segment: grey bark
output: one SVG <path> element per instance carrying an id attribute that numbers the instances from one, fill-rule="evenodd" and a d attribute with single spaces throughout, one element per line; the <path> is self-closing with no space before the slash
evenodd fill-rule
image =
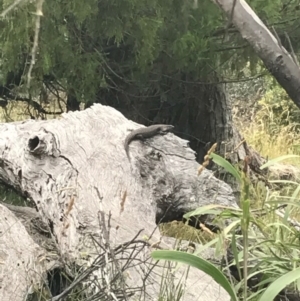
<path id="1" fill-rule="evenodd" d="M 36 243 L 26 230 L 24 226 L 14 214 L 4 206 L 0 204 L 0 300 L 5 301 L 10 301 L 27 300 L 26 298 L 36 290 L 40 283 L 46 282 L 46 274 L 49 270 L 59 266 L 58 257 L 52 252 L 46 251 L 46 248 L 42 247 Z"/>
<path id="2" fill-rule="evenodd" d="M 243 37 L 253 48 L 271 74 L 275 77 L 278 82 L 286 91 L 295 104 L 300 108 L 300 69 L 296 58 L 291 56 L 281 44 L 272 34 L 250 7 L 244 0 L 211 0 L 222 9 Z M 234 13 L 231 12 L 234 5 Z"/>
<path id="3" fill-rule="evenodd" d="M 96 105 L 84 111 L 65 114 L 60 119 L 48 121 L 30 121 L 0 124 L 0 179 L 31 199 L 35 204 L 42 219 L 47 225 L 52 224 L 51 231 L 61 258 L 68 264 L 75 263 L 80 266 L 88 266 L 97 256 L 97 247 L 94 240 L 103 239 L 103 216 L 109 223 L 109 243 L 112 248 L 129 240 L 142 230 L 140 239 L 149 237 L 149 245 L 161 238 L 156 226 L 155 220 L 171 220 L 187 212 L 208 204 L 217 204 L 237 207 L 231 188 L 223 182 L 216 179 L 210 171 L 205 170 L 197 177 L 198 165 L 195 160 L 195 154 L 187 145 L 187 141 L 181 139 L 172 134 L 152 138 L 144 142 L 135 141 L 130 144 L 131 162 L 127 159 L 123 144 L 129 129 L 135 129 L 141 126 L 127 120 L 122 114 L 107 106 Z M 185 296 L 186 300 L 208 300 L 229 300 L 228 296 L 207 276 L 193 270 L 187 283 L 191 284 L 198 278 L 197 286 L 191 287 Z M 12 284 L 12 289 L 25 291 L 25 282 L 12 281 L 18 271 L 12 269 L 10 274 L 6 276 Z M 141 275 L 132 267 L 132 275 L 127 284 L 135 285 L 141 281 Z M 159 279 L 156 284 L 151 286 L 149 301 L 158 297 Z M 13 263 L 4 258 L 3 265 L 7 270 L 11 269 Z M 0 288 L 0 300 L 9 300 Z M 12 238 L 7 232 L 2 238 L 6 242 Z M 171 244 L 162 242 L 160 247 L 171 248 Z M 3 250 L 9 250 L 12 246 L 7 244 Z M 24 245 L 30 244 L 27 237 Z M 149 255 L 151 248 L 144 252 Z M 1 218 L 7 214 L 3 212 Z"/>

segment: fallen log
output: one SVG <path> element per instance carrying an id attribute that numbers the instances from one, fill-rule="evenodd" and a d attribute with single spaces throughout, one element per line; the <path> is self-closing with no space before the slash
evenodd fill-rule
<path id="1" fill-rule="evenodd" d="M 60 260 L 65 266 L 89 267 L 93 269 L 82 278 L 73 276 L 91 284 L 91 275 L 100 279 L 107 279 L 112 275 L 121 277 L 124 282 L 123 299 L 144 295 L 146 301 L 157 298 L 161 281 L 157 274 L 162 273 L 162 267 L 151 262 L 151 269 L 155 270 L 151 276 L 141 274 L 142 266 L 150 262 L 149 255 L 155 242 L 161 241 L 160 248 L 171 248 L 174 241 L 169 239 L 161 239 L 157 226 L 158 222 L 166 222 L 177 220 L 187 212 L 208 204 L 219 204 L 225 206 L 237 206 L 231 188 L 225 183 L 215 178 L 211 171 L 205 170 L 198 177 L 197 172 L 199 167 L 193 151 L 187 146 L 187 142 L 170 133 L 153 137 L 144 141 L 132 141 L 129 147 L 131 162 L 127 157 L 124 148 L 124 141 L 129 132 L 141 126 L 126 119 L 121 113 L 110 107 L 99 105 L 95 105 L 84 111 L 65 114 L 59 119 L 47 121 L 30 121 L 0 124 L 0 180 L 31 200 L 35 205 L 39 215 L 48 228 L 60 256 Z M 212 300 L 229 300 L 229 296 L 209 277 L 200 272 L 191 270 L 187 282 L 189 288 L 185 295 L 185 300 L 193 300 L 201 295 Z M 16 281 L 18 270 L 12 269 L 13 261 L 2 259 L 3 271 L 12 271 L 5 275 L 7 283 L 11 283 L 11 289 L 22 292 L 14 300 L 22 300 L 21 295 L 28 291 L 28 283 L 32 282 L 33 277 L 28 274 L 24 282 Z M 139 258 L 139 266 L 133 260 L 128 263 L 119 259 L 125 257 L 120 248 L 132 247 L 133 239 L 144 251 L 137 252 L 134 258 Z M 2 237 L 8 252 L 11 247 L 7 242 L 13 238 L 7 231 Z M 43 284 L 43 276 L 49 269 L 45 268 L 37 274 L 41 275 L 39 285 Z M 0 300 L 9 300 L 2 287 L 0 291 Z M 125 287 L 139 287 L 142 289 L 128 292 Z M 20 250 L 32 244 L 27 237 L 24 246 L 20 246 Z M 102 274 L 114 265 L 115 273 Z M 2 221 L 7 214 L 1 205 Z M 94 287 L 94 291 L 103 292 L 99 283 L 98 287 Z M 124 278 L 124 271 L 130 269 L 129 276 Z M 1 229 L 8 229 L 10 224 L 4 224 Z M 48 254 L 47 248 L 42 248 L 43 254 Z M 112 260 L 105 263 L 106 254 Z M 62 291 L 58 290 L 55 295 L 59 297 Z M 179 280 L 182 274 L 178 271 L 177 277 Z M 198 279 L 196 287 L 194 280 Z"/>

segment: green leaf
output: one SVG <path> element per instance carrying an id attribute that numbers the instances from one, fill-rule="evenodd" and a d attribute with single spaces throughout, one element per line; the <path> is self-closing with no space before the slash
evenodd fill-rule
<path id="1" fill-rule="evenodd" d="M 213 160 L 213 162 L 222 167 L 228 172 L 231 174 L 241 183 L 241 177 L 237 169 L 232 166 L 229 162 L 222 157 L 214 153 L 212 153 L 211 155 L 210 153 L 210 158 L 214 159 Z"/>
<path id="2" fill-rule="evenodd" d="M 183 217 L 186 219 L 191 218 L 189 217 L 195 216 L 209 214 L 214 215 L 218 215 L 222 213 L 226 210 L 231 213 L 231 211 L 229 210 L 241 212 L 241 209 L 239 208 L 231 207 L 215 204 L 208 204 L 210 205 L 203 206 L 196 209 L 192 211 L 185 214 L 184 215 Z"/>
<path id="3" fill-rule="evenodd" d="M 235 232 L 233 232 L 231 245 L 233 254 L 234 256 L 235 262 L 240 279 L 242 279 L 240 264 L 238 255 L 239 253 L 237 247 L 236 239 L 236 235 Z"/>
<path id="4" fill-rule="evenodd" d="M 217 215 L 215 214 L 220 214 L 220 210 L 213 210 L 216 208 L 220 208 L 220 205 L 212 204 L 208 204 L 210 205 L 203 206 L 185 214 L 184 217 L 186 219 L 192 216 L 199 215 L 210 214 Z"/>
<path id="5" fill-rule="evenodd" d="M 280 277 L 271 284 L 265 291 L 262 295 L 259 301 L 269 301 L 274 299 L 282 289 L 283 289 L 288 285 L 300 278 L 300 268 L 298 268 L 294 270 L 287 273 Z"/>
<path id="6" fill-rule="evenodd" d="M 184 263 L 196 268 L 202 271 L 211 277 L 226 290 L 231 297 L 231 301 L 239 301 L 233 288 L 222 272 L 217 268 L 209 262 L 203 259 L 191 254 L 185 252 L 173 251 L 167 251 L 163 250 L 161 251 L 153 251 L 151 255 L 154 259 L 159 260 L 169 260 Z"/>
<path id="7" fill-rule="evenodd" d="M 286 159 L 293 158 L 300 158 L 300 156 L 299 155 L 295 155 L 289 154 L 291 155 L 287 155 L 281 156 L 277 158 L 270 160 L 261 166 L 260 169 L 263 169 L 272 165 L 273 165 L 278 162 L 282 161 Z"/>
<path id="8" fill-rule="evenodd" d="M 288 207 L 286 208 L 283 220 L 286 225 L 288 223 L 288 219 L 290 215 L 291 211 L 294 206 L 292 205 L 288 205 Z M 298 186 L 293 193 L 291 198 L 290 201 L 291 201 L 293 205 L 294 204 L 299 193 L 300 189 L 300 185 L 298 185 Z"/>

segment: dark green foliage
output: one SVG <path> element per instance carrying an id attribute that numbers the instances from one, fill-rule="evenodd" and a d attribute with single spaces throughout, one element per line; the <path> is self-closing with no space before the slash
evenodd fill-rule
<path id="1" fill-rule="evenodd" d="M 70 1 L 55 0 L 44 2 L 37 58 L 33 71 L 31 90 L 32 95 L 39 93 L 42 83 L 46 81 L 59 82 L 66 92 L 72 91 L 78 100 L 90 103 L 106 91 L 123 90 L 134 84 L 140 95 L 152 94 L 163 85 L 168 85 L 166 77 L 180 76 L 181 72 L 188 73 L 191 80 L 203 79 L 212 70 L 217 70 L 221 75 L 226 69 L 235 71 L 251 59 L 254 67 L 258 59 L 236 31 L 230 31 L 225 40 L 224 38 L 227 21 L 219 9 L 210 0 L 198 1 L 198 8 L 193 8 L 193 1 L 172 0 L 104 0 Z M 25 80 L 31 58 L 30 54 L 34 35 L 35 17 L 35 5 L 24 3 L 5 17 L 0 23 L 1 31 L 1 64 L 0 85 L 7 85 L 7 75 L 12 73 L 21 74 Z M 290 1 L 284 6 L 285 1 L 279 0 L 260 1 L 256 0 L 249 3 L 267 23 L 281 22 L 277 27 L 281 34 L 283 29 L 290 31 L 292 41 L 296 37 L 294 28 L 300 24 L 296 1 Z M 2 1 L 2 7 L 7 7 L 8 3 Z"/>
<path id="2" fill-rule="evenodd" d="M 257 115 L 261 120 L 267 124 L 275 135 L 279 132 L 281 127 L 290 127 L 290 131 L 295 133 L 299 133 L 300 127 L 300 111 L 298 107 L 292 102 L 290 100 L 286 92 L 273 81 L 275 80 L 267 76 L 264 81 L 264 86 L 267 90 L 267 91 L 259 102 L 259 111 Z"/>
<path id="3" fill-rule="evenodd" d="M 23 197 L 19 195 L 16 191 L 9 187 L 0 183 L 0 202 L 4 202 L 10 204 L 22 206 L 30 206 L 30 203 Z"/>

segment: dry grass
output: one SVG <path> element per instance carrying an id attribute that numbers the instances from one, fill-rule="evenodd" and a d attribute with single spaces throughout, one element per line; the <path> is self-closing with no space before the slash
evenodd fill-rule
<path id="1" fill-rule="evenodd" d="M 293 104 L 291 100 L 287 98 L 286 94 L 279 86 L 275 89 L 267 91 L 259 101 L 256 110 L 251 112 L 251 116 L 239 116 L 237 113 L 234 117 L 234 120 L 238 128 L 248 143 L 252 146 L 261 154 L 269 159 L 273 159 L 284 155 L 291 154 L 300 155 L 300 123 L 297 123 L 298 116 L 300 116 L 300 110 Z M 300 166 L 299 160 L 291 160 L 283 162 Z"/>
<path id="2" fill-rule="evenodd" d="M 288 154 L 300 154 L 300 148 L 296 145 L 300 142 L 300 137 L 299 133 L 295 133 L 292 126 L 288 126 L 279 128 L 274 134 L 268 124 L 259 121 L 256 123 L 251 123 L 248 127 L 240 128 L 243 134 L 248 143 L 252 146 L 260 153 L 264 156 L 272 159 Z"/>
<path id="3" fill-rule="evenodd" d="M 279 157 L 290 154 L 300 155 L 300 124 L 298 123 L 300 111 L 287 96 L 281 87 L 276 86 L 266 92 L 259 101 L 255 111 L 252 111 L 251 116 L 244 116 L 248 113 L 238 116 L 237 113 L 234 117 L 234 121 L 248 143 L 258 151 L 262 155 L 270 160 Z M 289 201 L 296 204 L 290 207 L 289 216 L 300 221 L 300 208 L 296 206 L 299 201 L 299 193 L 297 193 L 297 184 L 293 184 L 288 182 L 268 191 L 268 197 L 253 185 L 252 190 L 252 198 L 255 199 L 255 203 L 258 207 L 269 201 L 275 201 L 281 204 Z M 282 161 L 278 164 L 272 165 L 272 178 L 279 178 L 286 174 L 285 179 L 299 183 L 299 176 L 300 160 L 297 158 Z M 272 221 L 272 216 L 264 216 L 265 223 Z M 277 171 L 278 177 L 275 176 Z"/>
<path id="4" fill-rule="evenodd" d="M 28 113 L 28 107 L 25 103 L 16 101 L 10 101 L 8 105 L 4 108 L 0 107 L 0 122 L 7 122 L 20 121 L 25 120 L 30 118 L 30 116 Z"/>
<path id="5" fill-rule="evenodd" d="M 34 106 L 26 101 L 16 101 L 10 100 L 6 107 L 0 107 L 0 122 L 5 122 L 22 121 L 27 120 L 33 118 L 38 120 L 41 119 L 52 119 L 59 118 L 61 111 L 66 112 L 66 94 L 63 92 L 59 92 L 59 98 L 49 93 L 45 95 L 41 93 L 40 95 L 33 98 L 33 102 L 48 113 L 43 113 Z M 80 106 L 81 111 L 84 107 L 84 104 L 82 102 Z M 54 114 L 49 114 L 53 112 Z"/>

